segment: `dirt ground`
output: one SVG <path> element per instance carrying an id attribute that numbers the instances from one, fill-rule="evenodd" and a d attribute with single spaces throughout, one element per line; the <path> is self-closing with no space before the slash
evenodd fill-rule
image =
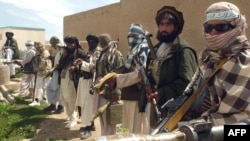
<path id="1" fill-rule="evenodd" d="M 40 129 L 38 129 L 37 133 L 33 139 L 31 140 L 40 141 L 44 141 L 47 139 L 61 139 L 69 141 L 80 141 L 81 133 L 82 131 L 79 130 L 81 126 L 81 122 L 79 118 L 78 120 L 78 124 L 72 128 L 70 129 L 66 129 L 65 126 L 67 124 L 66 121 L 66 116 L 65 112 L 61 114 L 53 114 L 48 117 L 49 118 L 42 123 L 41 124 Z M 92 136 L 89 138 L 87 139 L 93 139 L 96 137 L 100 136 L 101 134 L 100 130 L 98 130 L 100 126 L 99 120 L 98 117 L 95 121 L 96 129 L 97 130 L 92 132 Z"/>
<path id="2" fill-rule="evenodd" d="M 65 126 L 67 124 L 66 121 L 66 112 L 59 114 L 53 114 L 49 115 L 47 119 L 43 122 L 41 123 L 40 127 L 37 131 L 37 134 L 31 139 L 25 139 L 21 141 L 44 141 L 47 139 L 60 140 L 58 139 L 69 141 L 78 141 L 82 140 L 80 139 L 82 131 L 79 130 L 81 126 L 82 127 L 81 121 L 82 120 L 78 119 L 78 124 L 70 129 L 66 129 Z M 98 117 L 95 121 L 96 131 L 92 131 L 92 136 L 85 140 L 93 140 L 101 135 L 99 119 Z M 9 89 L 15 90 L 14 91 L 14 95 L 19 93 L 19 88 L 21 79 L 19 78 L 14 79 L 16 80 L 13 79 L 11 84 Z M 26 99 L 29 101 L 31 101 L 31 99 Z"/>

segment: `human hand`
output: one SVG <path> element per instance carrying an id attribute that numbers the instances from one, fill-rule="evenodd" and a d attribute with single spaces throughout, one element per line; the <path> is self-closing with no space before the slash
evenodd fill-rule
<path id="1" fill-rule="evenodd" d="M 111 104 L 117 104 L 119 99 L 118 95 L 114 94 L 112 94 L 110 100 Z"/>
<path id="2" fill-rule="evenodd" d="M 107 83 L 107 84 L 110 88 L 115 89 L 116 87 L 116 82 L 117 84 L 116 80 L 116 76 L 112 76 L 114 77 L 109 78 L 106 83 Z"/>
<path id="3" fill-rule="evenodd" d="M 154 98 L 156 101 L 156 102 L 159 101 L 159 95 L 157 91 L 155 92 L 154 92 L 150 94 L 145 94 L 147 95 L 147 99 L 149 103 L 150 101 L 152 104 Z"/>
<path id="4" fill-rule="evenodd" d="M 71 73 L 75 71 L 76 67 L 75 66 L 71 66 L 70 68 L 69 66 L 69 70 Z"/>
<path id="5" fill-rule="evenodd" d="M 74 62 L 74 65 L 81 65 L 83 61 L 81 58 L 77 58 Z"/>

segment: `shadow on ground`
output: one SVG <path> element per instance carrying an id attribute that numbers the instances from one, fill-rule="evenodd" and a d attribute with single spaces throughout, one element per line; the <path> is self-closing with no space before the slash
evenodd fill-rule
<path id="1" fill-rule="evenodd" d="M 70 129 L 66 129 L 65 126 L 67 124 L 66 121 L 67 120 L 61 119 L 48 118 L 47 120 L 42 123 L 41 127 L 38 131 L 36 137 L 35 135 L 34 140 L 41 141 L 43 141 L 47 139 L 56 139 L 67 140 L 71 140 L 76 138 L 80 138 L 80 135 L 81 131 L 77 130 Z M 78 124 L 80 124 L 79 122 Z"/>
<path id="2" fill-rule="evenodd" d="M 67 124 L 66 115 L 67 114 L 64 113 L 60 114 L 53 114 L 48 117 L 45 121 L 41 123 L 40 127 L 41 128 L 37 130 L 37 133 L 32 140 L 33 141 L 58 140 L 75 141 L 79 141 L 81 136 L 81 132 L 83 132 L 79 130 L 82 125 L 81 126 L 81 121 L 82 120 L 78 119 L 78 124 L 70 129 L 66 129 L 65 126 Z M 93 139 L 99 136 L 100 136 L 100 126 L 98 117 L 95 121 L 96 128 L 97 130 L 93 132 L 92 131 L 92 136 L 89 138 L 87 139 Z"/>

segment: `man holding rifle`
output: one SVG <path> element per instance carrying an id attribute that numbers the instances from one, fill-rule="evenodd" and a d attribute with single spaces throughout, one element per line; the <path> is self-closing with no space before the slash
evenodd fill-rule
<path id="1" fill-rule="evenodd" d="M 250 115 L 250 90 L 249 86 L 250 74 L 249 67 L 250 59 L 250 46 L 249 40 L 246 35 L 247 22 L 245 16 L 241 14 L 240 9 L 235 4 L 227 2 L 217 2 L 212 4 L 206 9 L 205 14 L 206 19 L 203 24 L 204 32 L 204 36 L 206 43 L 205 49 L 201 52 L 199 60 L 199 66 L 200 74 L 204 79 L 213 78 L 206 85 L 209 92 L 209 96 L 208 100 L 210 105 L 202 105 L 203 113 L 200 120 L 204 120 L 210 122 L 214 125 L 220 125 L 229 124 L 241 121 L 239 120 L 249 119 Z M 217 69 L 215 69 L 224 59 L 228 60 L 225 63 L 215 75 L 211 74 Z"/>
<path id="2" fill-rule="evenodd" d="M 50 58 L 52 62 L 52 65 L 53 69 L 44 77 L 50 77 L 51 75 L 51 78 L 46 88 L 46 91 L 48 102 L 50 105 L 42 110 L 50 112 L 54 114 L 59 114 L 63 112 L 64 112 L 64 104 L 62 100 L 60 98 L 60 94 L 59 89 L 60 91 L 60 86 L 58 81 L 59 77 L 58 66 L 61 55 L 62 55 L 64 46 L 63 46 L 58 37 L 54 36 L 53 35 L 50 39 L 51 48 L 50 53 Z"/>
<path id="3" fill-rule="evenodd" d="M 143 93 L 144 87 L 142 87 L 142 83 L 138 83 L 127 87 L 126 86 L 122 87 L 121 99 L 123 102 L 123 127 L 128 128 L 128 129 L 130 133 L 134 133 L 143 134 L 148 133 L 148 123 L 145 112 L 145 104 L 140 102 L 139 102 L 142 97 L 146 95 Z M 126 73 L 131 72 L 138 67 L 136 63 L 140 63 L 138 64 L 143 68 L 147 67 L 146 66 L 147 56 L 149 52 L 149 50 L 147 42 L 145 38 L 145 32 L 141 24 L 133 23 L 129 26 L 127 39 L 128 41 L 128 46 L 129 50 L 127 54 L 125 64 L 125 68 L 122 73 Z M 140 62 L 135 62 L 138 61 Z"/>
<path id="4" fill-rule="evenodd" d="M 155 114 L 156 110 L 152 110 L 154 106 L 159 107 L 163 105 L 167 101 L 172 98 L 176 98 L 180 96 L 183 92 L 186 87 L 191 80 L 196 70 L 197 66 L 196 54 L 194 50 L 182 39 L 179 36 L 183 29 L 184 21 L 182 13 L 171 6 L 165 6 L 158 10 L 155 19 L 158 27 L 157 38 L 159 42 L 154 48 L 150 50 L 150 54 L 148 58 L 146 70 L 148 80 L 150 80 L 151 88 L 149 87 L 146 88 L 147 101 L 153 103 L 154 99 L 156 103 L 152 105 L 150 109 L 150 104 L 147 104 L 146 111 L 148 113 L 150 113 L 150 124 L 151 128 L 154 128 L 158 121 L 153 118 Z M 124 74 L 118 74 L 110 79 L 107 84 L 111 86 L 122 87 L 131 85 L 142 81 L 142 76 L 141 71 L 136 70 L 130 73 Z"/>
<path id="5" fill-rule="evenodd" d="M 84 60 L 80 58 L 77 58 L 76 62 L 76 66 L 79 67 L 80 72 L 81 76 L 79 79 L 79 85 L 78 83 L 77 93 L 76 106 L 80 106 L 82 117 L 81 115 L 82 126 L 84 126 L 79 129 L 83 131 L 83 132 L 81 136 L 81 139 L 86 139 L 90 137 L 91 135 L 91 131 L 95 130 L 94 122 L 95 121 L 91 122 L 92 116 L 93 116 L 95 111 L 93 109 L 94 101 L 94 97 L 92 92 L 91 94 L 91 86 L 95 85 L 95 76 L 96 71 L 95 70 L 96 66 L 96 62 L 100 55 L 101 51 L 101 47 L 98 46 L 99 42 L 98 36 L 93 34 L 89 34 L 86 36 L 86 40 L 88 44 L 89 48 L 87 55 L 87 58 Z"/>

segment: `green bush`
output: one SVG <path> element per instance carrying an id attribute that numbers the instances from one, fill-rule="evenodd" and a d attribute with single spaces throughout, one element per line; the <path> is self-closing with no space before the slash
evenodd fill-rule
<path id="1" fill-rule="evenodd" d="M 36 107 L 32 107 L 28 106 L 29 102 L 24 100 L 20 98 L 15 98 L 16 102 L 13 104 L 0 103 L 0 140 L 18 140 L 26 138 L 31 138 L 35 135 L 36 131 L 36 130 L 39 126 L 39 122 L 40 123 L 45 120 L 48 115 L 48 113 L 47 113 L 42 110 L 46 105 L 47 104 L 43 104 L 40 106 Z"/>

